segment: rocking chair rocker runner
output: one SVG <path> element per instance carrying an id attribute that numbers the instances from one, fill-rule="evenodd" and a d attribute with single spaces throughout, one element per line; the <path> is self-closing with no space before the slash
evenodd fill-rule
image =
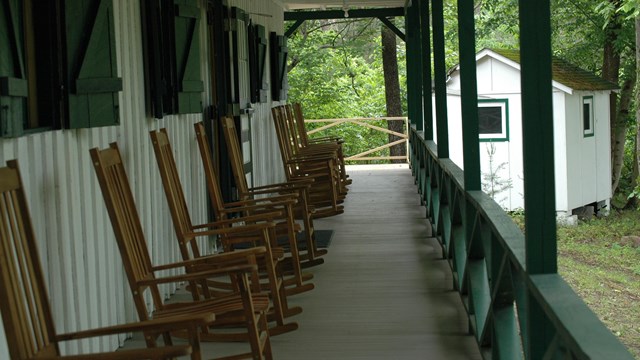
<path id="1" fill-rule="evenodd" d="M 184 260 L 197 260 L 200 254 L 195 238 L 199 234 L 206 231 L 205 229 L 217 228 L 226 252 L 233 253 L 233 242 L 247 243 L 246 239 L 253 242 L 257 239 L 257 243 L 263 245 L 266 250 L 265 255 L 261 258 L 268 282 L 267 287 L 270 292 L 273 305 L 269 314 L 278 325 L 269 328 L 270 335 L 277 335 L 298 329 L 298 323 L 286 323 L 284 318 L 301 312 L 302 308 L 289 308 L 283 282 L 280 278 L 277 267 L 274 261 L 275 256 L 273 252 L 271 241 L 274 232 L 273 226 L 268 227 L 260 227 L 265 220 L 272 221 L 282 216 L 280 210 L 274 206 L 290 203 L 290 199 L 286 197 L 280 198 L 270 203 L 266 201 L 247 201 L 235 204 L 234 211 L 243 211 L 243 209 L 254 208 L 258 209 L 268 207 L 268 211 L 255 216 L 242 217 L 233 219 L 224 219 L 211 223 L 194 226 L 191 221 L 178 173 L 172 149 L 165 129 L 150 132 L 155 155 L 160 172 L 181 252 Z M 192 287 L 192 292 L 200 290 L 211 293 L 205 295 L 210 296 L 213 292 L 208 285 L 219 286 L 220 282 L 210 282 L 198 288 Z M 235 226 L 243 222 L 249 225 Z M 255 281 L 259 288 L 258 275 Z M 226 287 L 226 283 L 221 286 Z"/>
<path id="2" fill-rule="evenodd" d="M 59 343 L 66 341 L 133 332 L 143 332 L 149 348 L 126 350 L 116 352 L 73 355 L 73 359 L 168 359 L 191 354 L 191 359 L 200 359 L 198 328 L 212 322 L 215 317 L 213 313 L 201 314 L 185 314 L 158 319 L 62 334 L 56 333 L 48 298 L 34 233 L 17 162 L 13 160 L 7 162 L 8 167 L 0 168 L 0 306 L 10 357 L 17 360 L 42 358 L 53 359 L 63 359 L 68 357 L 60 355 Z M 173 331 L 185 331 L 190 334 L 189 339 L 190 345 L 172 346 L 170 334 Z M 156 338 L 162 334 L 164 338 L 166 346 L 156 345 Z"/>
<path id="3" fill-rule="evenodd" d="M 257 248 L 235 253 L 210 255 L 196 259 L 158 266 L 152 265 L 123 163 L 116 143 L 112 143 L 108 149 L 102 150 L 95 148 L 90 150 L 93 163 L 114 230 L 138 314 L 141 319 L 146 320 L 149 314 L 144 293 L 149 290 L 155 306 L 154 318 L 158 318 L 202 314 L 214 314 L 220 319 L 199 328 L 201 340 L 212 341 L 230 341 L 249 340 L 252 352 L 223 358 L 226 359 L 272 359 L 270 341 L 268 333 L 265 313 L 269 305 L 269 299 L 267 294 L 250 293 L 248 275 L 254 273 L 257 269 L 255 265 L 257 256 L 264 256 L 265 248 Z M 180 282 L 199 283 L 205 282 L 210 278 L 225 275 L 233 276 L 237 291 L 225 297 L 198 301 L 164 304 L 158 287 L 159 284 Z M 243 318 L 248 332 L 240 340 L 236 334 L 229 334 L 213 331 L 218 323 L 225 324 L 224 317 Z M 181 275 L 156 277 L 155 272 L 169 269 L 185 269 L 188 273 Z M 227 229 L 202 231 L 201 235 L 223 234 Z M 255 226 L 267 228 L 274 224 L 266 223 Z"/>

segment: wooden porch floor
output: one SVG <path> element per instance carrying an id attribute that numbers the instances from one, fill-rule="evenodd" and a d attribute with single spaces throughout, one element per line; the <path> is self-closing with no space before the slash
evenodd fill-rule
<path id="1" fill-rule="evenodd" d="M 345 359 L 349 360 L 396 359 L 481 359 L 473 338 L 467 333 L 467 318 L 458 294 L 452 289 L 452 275 L 446 262 L 441 259 L 441 250 L 436 239 L 430 237 L 430 229 L 419 200 L 410 170 L 399 166 L 379 168 L 356 166 L 347 170 L 354 182 L 345 203 L 345 214 L 315 221 L 316 229 L 334 229 L 334 235 L 323 265 L 311 269 L 316 287 L 313 291 L 291 297 L 290 304 L 303 306 L 303 313 L 293 318 L 301 327 L 296 331 L 271 338 L 274 358 L 286 360 Z M 211 358 L 246 350 L 247 344 L 203 344 L 206 358 Z M 144 346 L 141 341 L 134 339 L 125 346 Z"/>

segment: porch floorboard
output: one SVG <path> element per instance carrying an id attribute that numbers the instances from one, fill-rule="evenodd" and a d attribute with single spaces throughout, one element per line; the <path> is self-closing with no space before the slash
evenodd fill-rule
<path id="1" fill-rule="evenodd" d="M 333 239 L 323 265 L 307 270 L 314 274 L 315 290 L 290 297 L 290 304 L 303 306 L 303 313 L 290 319 L 299 323 L 300 328 L 294 332 L 272 337 L 274 359 L 291 360 L 339 359 L 356 360 L 389 359 L 481 359 L 472 336 L 468 334 L 468 320 L 458 294 L 452 288 L 452 275 L 448 265 L 441 257 L 441 249 L 436 239 L 429 236 L 431 230 L 419 200 L 410 170 L 404 166 L 388 166 L 383 168 L 352 166 L 348 170 L 353 182 L 345 204 L 345 214 L 315 221 L 316 229 L 334 229 Z M 205 359 L 246 350 L 247 344 L 203 343 Z M 144 345 L 138 338 L 126 343 L 127 347 Z"/>

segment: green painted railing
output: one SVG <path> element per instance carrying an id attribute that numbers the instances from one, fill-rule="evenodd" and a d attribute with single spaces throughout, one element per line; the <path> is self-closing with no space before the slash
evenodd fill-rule
<path id="1" fill-rule="evenodd" d="M 422 201 L 426 208 L 426 214 L 443 249 L 443 255 L 448 261 L 452 269 L 455 288 L 460 294 L 468 314 L 470 331 L 475 336 L 484 359 L 633 359 L 630 353 L 585 304 L 559 274 L 532 275 L 527 272 L 524 235 L 520 229 L 495 201 L 481 191 L 464 191 L 464 172 L 448 158 L 438 158 L 437 146 L 433 141 L 425 140 L 422 132 L 413 127 L 410 136 L 410 161 Z M 465 231 L 464 219 L 473 219 L 470 231 Z M 528 329 L 543 329 L 544 334 L 534 333 Z"/>

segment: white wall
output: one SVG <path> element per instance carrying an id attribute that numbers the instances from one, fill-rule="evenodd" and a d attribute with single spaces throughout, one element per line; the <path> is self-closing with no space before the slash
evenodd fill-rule
<path id="1" fill-rule="evenodd" d="M 495 200 L 505 209 L 512 210 L 524 207 L 523 198 L 522 150 L 521 105 L 519 93 L 520 80 L 518 71 L 492 58 L 485 58 L 478 62 L 477 73 L 478 93 L 479 99 L 504 99 L 508 100 L 509 141 L 481 142 L 479 150 L 482 174 L 496 173 L 501 182 L 511 180 L 511 188 L 495 195 Z M 463 168 L 462 131 L 462 118 L 460 110 L 460 89 L 459 72 L 457 71 L 452 74 L 447 86 L 449 93 L 447 100 L 449 135 L 450 157 L 457 165 Z M 492 156 L 488 155 L 491 151 L 495 152 Z"/>
<path id="2" fill-rule="evenodd" d="M 611 196 L 611 176 L 609 110 L 609 96 L 607 92 L 600 91 L 596 92 L 577 91 L 570 95 L 566 95 L 566 107 L 565 111 L 567 132 L 566 137 L 567 159 L 567 194 L 568 202 L 567 211 L 598 201 L 607 201 Z M 594 102 L 593 108 L 594 114 L 594 135 L 586 138 L 583 134 L 583 129 L 581 113 L 583 96 L 593 96 Z M 558 195 L 562 194 L 557 190 Z"/>
<path id="3" fill-rule="evenodd" d="M 48 131 L 12 139 L 0 139 L 0 164 L 10 159 L 19 160 L 44 270 L 57 332 L 64 332 L 132 321 L 137 319 L 112 229 L 90 160 L 89 149 L 95 147 L 104 148 L 116 140 L 120 147 L 154 264 L 173 262 L 180 259 L 174 233 L 148 133 L 151 129 L 168 128 L 193 222 L 200 223 L 207 221 L 206 192 L 203 173 L 192 124 L 202 120 L 201 114 L 169 116 L 160 121 L 145 116 L 142 46 L 139 0 L 113 0 L 119 75 L 123 81 L 123 90 L 120 94 L 120 126 L 89 129 Z M 255 166 L 259 184 L 278 178 L 267 171 L 273 162 L 280 164 L 269 111 L 271 103 L 259 105 L 253 119 Z M 248 11 L 266 15 L 251 15 L 254 20 L 282 33 L 282 10 L 270 1 L 244 1 L 230 1 Z M 81 350 L 113 350 L 125 339 L 121 336 L 86 342 L 73 342 L 63 347 L 63 353 L 74 353 Z M 208 79 L 206 21 L 200 21 L 203 79 Z M 9 358 L 3 330 L 0 326 L 0 358 Z M 204 106 L 211 104 L 209 89 L 205 80 Z M 163 286 L 162 291 L 167 298 L 175 291 L 175 286 Z M 203 240 L 200 248 L 208 247 L 207 241 Z M 206 19 L 203 6 L 202 19 Z"/>
<path id="4" fill-rule="evenodd" d="M 594 202 L 609 199 L 611 195 L 610 186 L 609 127 L 608 96 L 607 92 L 575 92 L 572 96 L 554 87 L 553 101 L 554 105 L 554 139 L 556 187 L 556 208 L 558 212 L 569 212 L 573 209 Z M 493 169 L 504 166 L 497 174 L 501 180 L 510 179 L 512 188 L 495 196 L 495 200 L 505 209 L 512 210 L 524 207 L 524 195 L 522 145 L 522 118 L 519 70 L 488 56 L 477 61 L 478 99 L 507 99 L 509 108 L 509 141 L 480 142 L 480 152 L 481 170 L 483 174 L 491 173 L 489 162 L 489 151 L 494 147 Z M 450 158 L 463 169 L 462 127 L 462 118 L 460 108 L 460 80 L 459 70 L 451 73 L 451 78 L 447 84 L 447 103 L 449 134 Z M 583 95 L 594 95 L 594 117 L 595 137 L 583 137 L 580 111 Z"/>

